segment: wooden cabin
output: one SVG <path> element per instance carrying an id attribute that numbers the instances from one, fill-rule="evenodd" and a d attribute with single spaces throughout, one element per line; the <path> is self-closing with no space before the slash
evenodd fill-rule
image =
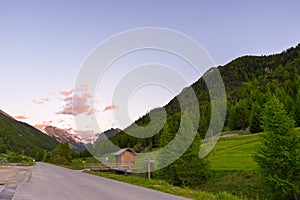
<path id="1" fill-rule="evenodd" d="M 118 169 L 126 168 L 130 168 L 134 167 L 134 161 L 136 154 L 137 153 L 133 150 L 129 148 L 124 148 L 113 154 L 115 157 L 116 155 L 116 164 Z"/>

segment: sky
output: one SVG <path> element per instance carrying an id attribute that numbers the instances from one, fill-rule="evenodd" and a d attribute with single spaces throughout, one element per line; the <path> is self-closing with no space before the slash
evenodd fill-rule
<path id="1" fill-rule="evenodd" d="M 163 52 L 147 50 L 130 54 L 112 64 L 110 70 L 98 83 L 96 91 L 89 91 L 89 84 L 83 84 L 78 88 L 73 88 L 77 77 L 84 62 L 95 48 L 112 36 L 128 30 L 146 27 L 157 27 L 171 29 L 182 33 L 190 37 L 203 47 L 213 61 L 216 66 L 223 65 L 238 57 L 245 55 L 265 55 L 278 53 L 290 47 L 295 46 L 300 42 L 299 10 L 300 2 L 296 0 L 278 1 L 240 1 L 236 0 L 222 1 L 191 0 L 187 1 L 171 0 L 133 0 L 123 1 L 119 0 L 101 1 L 55 0 L 51 1 L 17 0 L 0 0 L 0 58 L 1 80 L 0 89 L 1 93 L 0 104 L 0 109 L 19 120 L 40 128 L 46 125 L 51 125 L 66 129 L 77 128 L 74 124 L 74 115 L 83 114 L 88 117 L 91 113 L 99 124 L 100 131 L 86 124 L 86 131 L 90 129 L 98 132 L 121 125 L 114 120 L 113 111 L 121 108 L 111 102 L 115 87 L 125 73 L 137 66 L 149 63 L 161 63 L 172 67 L 185 77 L 186 83 L 181 89 L 199 78 L 199 74 L 193 72 L 187 63 L 176 56 Z M 151 109 L 165 104 L 181 90 L 171 91 L 151 84 L 134 93 L 128 101 L 128 112 L 132 121 Z M 71 110 L 71 100 L 75 100 L 79 106 L 77 111 Z M 82 96 L 71 99 L 73 91 L 82 91 Z M 85 105 L 88 99 L 93 99 L 93 106 Z"/>

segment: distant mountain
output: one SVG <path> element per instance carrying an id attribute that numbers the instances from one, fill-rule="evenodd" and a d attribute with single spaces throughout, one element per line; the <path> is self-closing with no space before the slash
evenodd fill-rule
<path id="1" fill-rule="evenodd" d="M 70 146 L 71 149 L 78 151 L 84 150 L 85 149 L 84 144 L 79 136 L 76 135 L 69 132 L 69 131 L 52 126 L 46 126 L 44 129 L 45 133 L 49 136 L 53 137 L 54 139 L 60 143 L 64 142 L 68 142 Z"/>
<path id="2" fill-rule="evenodd" d="M 115 136 L 122 131 L 121 129 L 117 128 L 112 128 L 110 129 L 105 131 L 101 133 L 97 133 L 92 135 L 92 136 L 84 138 L 82 138 L 83 143 L 87 144 L 91 144 L 95 143 L 98 139 L 105 139 L 110 138 Z"/>
<path id="3" fill-rule="evenodd" d="M 85 149 L 85 144 L 92 143 L 93 143 L 99 139 L 97 138 L 109 138 L 114 136 L 121 132 L 121 129 L 116 128 L 112 128 L 109 130 L 105 131 L 101 133 L 97 133 L 93 131 L 88 131 L 70 130 L 62 129 L 52 126 L 46 126 L 43 130 L 47 135 L 53 137 L 58 143 L 67 142 L 70 144 L 71 149 L 72 149 L 76 151 L 80 151 Z"/>
<path id="4" fill-rule="evenodd" d="M 33 127 L 25 123 L 17 121 L 12 117 L 6 113 L 0 110 L 0 153 L 5 153 L 7 150 L 26 155 L 34 157 L 36 156 L 37 152 L 43 149 L 49 151 L 53 150 L 57 146 L 58 142 L 54 139 L 45 134 Z"/>
<path id="5" fill-rule="evenodd" d="M 112 128 L 106 131 L 99 135 L 101 136 L 102 134 L 106 136 L 108 138 L 112 137 L 116 135 L 123 130 L 120 129 L 118 128 Z"/>

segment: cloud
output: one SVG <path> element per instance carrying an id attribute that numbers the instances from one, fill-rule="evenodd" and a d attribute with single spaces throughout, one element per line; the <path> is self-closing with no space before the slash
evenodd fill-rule
<path id="1" fill-rule="evenodd" d="M 41 100 L 46 102 L 49 101 L 49 98 L 41 98 Z"/>
<path id="2" fill-rule="evenodd" d="M 83 84 L 79 86 L 83 89 L 87 89 L 86 90 L 89 88 L 89 84 Z"/>
<path id="3" fill-rule="evenodd" d="M 82 96 L 86 98 L 92 98 L 92 96 L 90 94 L 86 93 L 85 92 Z"/>
<path id="4" fill-rule="evenodd" d="M 74 89 L 70 89 L 72 90 L 63 90 L 59 92 L 62 96 L 63 95 L 67 96 L 73 93 L 74 91 Z"/>
<path id="5" fill-rule="evenodd" d="M 18 115 L 13 117 L 16 119 L 26 119 L 28 118 L 24 115 Z"/>
<path id="6" fill-rule="evenodd" d="M 57 114 L 72 115 L 76 116 L 77 115 L 82 114 L 86 114 L 90 113 L 92 109 L 88 103 L 88 98 L 84 95 L 78 96 L 80 95 L 76 95 L 72 97 L 66 97 L 64 100 L 65 104 L 62 109 L 61 111 L 57 112 Z"/>
<path id="7" fill-rule="evenodd" d="M 35 124 L 34 126 L 35 128 L 40 130 L 43 131 L 45 130 L 43 129 L 47 126 L 52 125 L 50 124 L 54 121 L 51 120 L 49 121 L 43 121 L 43 122 L 39 124 Z"/>
<path id="8" fill-rule="evenodd" d="M 117 106 L 115 105 L 110 105 L 106 106 L 103 110 L 104 112 L 107 111 L 112 110 L 117 108 Z"/>
<path id="9" fill-rule="evenodd" d="M 82 114 L 91 115 L 94 113 L 98 112 L 98 110 L 91 107 L 92 103 L 88 100 L 92 100 L 93 96 L 90 94 L 88 92 L 89 85 L 87 84 L 83 84 L 78 88 L 73 89 L 69 90 L 63 90 L 59 92 L 61 95 L 66 96 L 63 98 L 64 104 L 61 110 L 55 114 L 72 115 L 74 116 Z M 76 92 L 76 93 L 73 92 L 77 91 Z"/>
<path id="10" fill-rule="evenodd" d="M 37 100 L 32 100 L 33 103 L 38 104 L 42 104 L 49 101 L 49 98 L 41 98 Z"/>
<path id="11" fill-rule="evenodd" d="M 87 113 L 85 114 L 87 115 L 91 115 L 95 113 L 98 113 L 100 111 L 97 109 L 89 109 L 91 110 Z"/>
<path id="12" fill-rule="evenodd" d="M 47 127 L 46 126 L 46 124 L 35 124 L 34 126 L 36 129 L 43 130 L 43 128 Z"/>
<path id="13" fill-rule="evenodd" d="M 76 91 L 86 91 L 84 92 L 88 91 L 89 87 L 89 84 L 83 84 L 78 88 L 73 89 L 75 88 L 73 88 L 69 90 L 62 90 L 59 92 L 61 95 L 68 96 L 75 92 Z"/>

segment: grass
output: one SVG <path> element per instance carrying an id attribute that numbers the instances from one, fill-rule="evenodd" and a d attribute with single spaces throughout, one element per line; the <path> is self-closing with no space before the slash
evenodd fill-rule
<path id="1" fill-rule="evenodd" d="M 90 168 L 93 164 L 98 163 L 100 162 L 95 158 L 93 157 L 89 157 L 87 158 L 77 158 L 72 160 L 72 163 L 68 164 L 70 165 L 63 164 L 65 165 L 60 165 L 60 166 L 75 170 L 82 170 L 83 168 L 84 165 L 85 167 L 86 168 Z M 85 164 L 83 165 L 83 160 L 85 160 Z"/>
<path id="2" fill-rule="evenodd" d="M 258 134 L 253 134 L 249 135 L 243 135 L 236 137 L 223 138 L 219 139 L 215 147 L 215 153 L 212 152 L 208 157 L 212 170 L 240 170 L 251 171 L 257 169 L 257 164 L 253 161 L 253 156 L 258 149 L 260 143 L 260 139 Z"/>
<path id="3" fill-rule="evenodd" d="M 11 164 L 23 166 L 34 166 L 35 164 L 34 159 L 31 157 L 23 155 L 19 155 L 15 153 L 11 152 L 9 152 L 8 155 L 2 153 L 1 155 L 0 153 L 0 165 L 4 165 Z"/>
<path id="4" fill-rule="evenodd" d="M 149 188 L 163 192 L 181 196 L 198 200 L 236 200 L 240 199 L 226 192 L 219 192 L 215 194 L 214 194 L 207 192 L 199 191 L 188 188 L 183 188 L 174 186 L 169 184 L 162 180 L 157 180 L 153 179 L 149 180 L 147 178 L 143 177 L 140 175 L 130 175 L 126 176 L 122 175 L 118 175 L 110 172 L 100 172 L 84 171 L 87 173 L 115 180 L 120 181 L 131 184 L 144 187 Z"/>

